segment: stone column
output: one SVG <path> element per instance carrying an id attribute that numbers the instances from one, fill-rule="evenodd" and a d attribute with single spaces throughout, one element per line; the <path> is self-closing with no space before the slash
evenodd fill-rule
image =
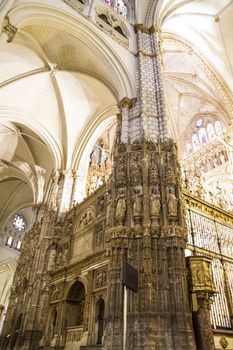
<path id="1" fill-rule="evenodd" d="M 193 318 L 197 350 L 215 350 L 212 328 L 210 317 L 210 306 L 213 300 L 213 297 L 216 291 L 214 286 L 213 279 L 210 268 L 211 259 L 203 256 L 192 256 L 187 258 L 188 265 L 189 271 L 189 287 L 191 294 L 192 304 Z"/>
<path id="2" fill-rule="evenodd" d="M 184 250 L 186 246 L 187 239 L 181 190 L 181 179 L 177 157 L 177 150 L 173 140 L 168 137 L 166 115 L 164 105 L 157 32 L 154 28 L 148 29 L 139 24 L 137 28 L 138 52 L 137 88 L 138 94 L 136 103 L 129 106 L 128 98 L 121 102 L 122 113 L 121 136 L 115 144 L 114 153 L 114 167 L 111 179 L 107 185 L 107 229 L 105 234 L 109 259 L 109 270 L 108 297 L 106 321 L 105 345 L 108 350 L 122 350 L 123 320 L 123 290 L 121 282 L 122 262 L 126 261 L 138 271 L 138 293 L 129 292 L 127 350 L 155 350 L 169 349 L 196 350 L 189 303 Z"/>
<path id="3" fill-rule="evenodd" d="M 74 171 L 73 174 L 73 183 L 72 194 L 70 204 L 70 208 L 72 208 L 76 203 L 77 205 L 76 200 L 76 195 L 78 190 L 79 180 L 79 176 L 77 171 Z"/>
<path id="4" fill-rule="evenodd" d="M 119 104 L 119 106 L 122 112 L 122 119 L 121 134 L 121 142 L 128 143 L 129 131 L 129 113 L 130 101 L 128 98 L 124 98 Z"/>
<path id="5" fill-rule="evenodd" d="M 74 178 L 73 175 L 73 171 L 70 169 L 63 171 L 63 175 L 64 179 L 63 182 L 62 194 L 59 211 L 59 215 L 61 215 L 67 211 L 69 210 L 71 202 L 73 185 Z"/>

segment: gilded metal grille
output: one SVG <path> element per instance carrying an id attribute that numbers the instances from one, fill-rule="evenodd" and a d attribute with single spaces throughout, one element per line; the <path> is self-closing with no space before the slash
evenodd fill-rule
<path id="1" fill-rule="evenodd" d="M 219 216 L 214 213 L 213 218 L 204 214 L 205 212 L 210 213 L 211 206 L 206 208 L 205 209 L 202 204 L 202 212 L 196 210 L 190 206 L 186 214 L 188 233 L 188 249 L 189 247 L 194 255 L 205 255 L 213 258 L 211 266 L 216 289 L 216 294 L 213 300 L 210 313 L 212 324 L 214 328 L 220 328 L 231 329 L 231 322 L 230 317 L 232 313 L 233 295 L 233 228 L 223 222 L 230 222 L 231 218 L 224 218 L 222 214 L 218 221 L 214 218 Z"/>
<path id="2" fill-rule="evenodd" d="M 226 296 L 225 293 L 225 287 L 223 269 L 222 265 L 219 259 L 213 259 L 212 264 L 212 269 L 214 280 L 215 285 L 217 292 L 216 296 L 214 298 L 213 303 L 211 306 L 211 310 L 210 314 L 212 323 L 214 328 L 231 328 L 230 316 L 229 314 Z"/>

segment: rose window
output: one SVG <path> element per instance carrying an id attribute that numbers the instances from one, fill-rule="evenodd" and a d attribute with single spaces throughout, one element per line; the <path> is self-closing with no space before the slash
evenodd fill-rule
<path id="1" fill-rule="evenodd" d="M 26 227 L 26 223 L 24 218 L 23 215 L 19 214 L 15 214 L 17 215 L 14 215 L 12 223 L 15 229 L 20 232 L 25 231 Z"/>

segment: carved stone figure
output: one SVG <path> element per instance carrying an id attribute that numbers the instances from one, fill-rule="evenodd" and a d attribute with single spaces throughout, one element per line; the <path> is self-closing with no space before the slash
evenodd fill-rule
<path id="1" fill-rule="evenodd" d="M 193 275 L 193 282 L 196 288 L 197 287 L 200 285 L 203 285 L 204 283 L 204 276 L 202 266 L 201 264 L 198 264 L 194 265 L 192 269 Z"/>
<path id="2" fill-rule="evenodd" d="M 141 196 L 140 191 L 139 189 L 134 189 L 133 204 L 133 216 L 141 216 L 142 214 L 142 200 Z"/>
<path id="3" fill-rule="evenodd" d="M 169 188 L 168 193 L 167 199 L 168 211 L 168 215 L 171 216 L 176 217 L 177 215 L 177 203 L 178 201 L 174 192 L 174 188 Z"/>
<path id="4" fill-rule="evenodd" d="M 97 273 L 96 282 L 96 288 L 100 288 L 101 287 L 105 284 L 106 284 L 106 272 L 104 271 L 100 271 Z"/>
<path id="5" fill-rule="evenodd" d="M 98 198 L 98 205 L 97 209 L 98 215 L 99 215 L 103 214 L 104 208 L 104 196 L 102 196 Z"/>
<path id="6" fill-rule="evenodd" d="M 159 175 L 157 165 L 153 162 L 152 162 L 150 171 L 149 178 L 150 184 L 156 184 L 158 181 Z"/>
<path id="7" fill-rule="evenodd" d="M 116 219 L 117 225 L 122 225 L 124 221 L 126 210 L 126 202 L 124 190 L 119 190 L 119 194 L 117 203 L 116 212 Z"/>
<path id="8" fill-rule="evenodd" d="M 52 270 L 55 266 L 56 250 L 55 246 L 53 247 L 52 248 L 49 253 L 48 266 L 48 270 Z"/>
<path id="9" fill-rule="evenodd" d="M 131 183 L 133 184 L 137 184 L 141 182 L 141 168 L 138 163 L 138 159 L 136 156 L 133 160 L 133 162 L 131 168 Z"/>
<path id="10" fill-rule="evenodd" d="M 102 225 L 98 225 L 96 228 L 96 240 L 95 238 L 96 247 L 99 247 L 103 245 L 104 241 L 104 234 Z"/>
<path id="11" fill-rule="evenodd" d="M 121 186 L 126 184 L 126 167 L 124 163 L 124 157 L 119 157 L 118 160 L 118 164 L 117 181 L 118 185 Z"/>
<path id="12" fill-rule="evenodd" d="M 68 260 L 68 258 L 69 250 L 67 245 L 65 245 L 63 252 L 62 260 L 62 264 L 65 265 L 67 264 Z"/>
<path id="13" fill-rule="evenodd" d="M 91 211 L 87 212 L 85 212 L 82 216 L 79 223 L 79 227 L 83 227 L 89 224 L 93 221 L 93 215 Z"/>
<path id="14" fill-rule="evenodd" d="M 152 188 L 151 192 L 150 209 L 150 214 L 153 218 L 153 216 L 158 216 L 160 215 L 161 205 L 160 193 L 159 193 L 158 189 L 154 188 Z"/>
<path id="15" fill-rule="evenodd" d="M 62 257 L 63 253 L 62 252 L 62 248 L 59 248 L 59 252 L 57 258 L 57 265 L 59 268 L 62 264 Z"/>
<path id="16" fill-rule="evenodd" d="M 106 201 L 107 201 L 106 208 L 106 225 L 107 227 L 110 226 L 111 216 L 112 205 L 111 196 L 111 192 L 109 191 L 106 196 L 107 196 Z"/>

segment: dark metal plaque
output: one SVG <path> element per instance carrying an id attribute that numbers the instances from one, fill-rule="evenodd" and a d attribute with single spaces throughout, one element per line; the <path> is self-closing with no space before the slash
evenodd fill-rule
<path id="1" fill-rule="evenodd" d="M 131 290 L 135 292 L 138 292 L 138 271 L 126 262 L 123 262 L 122 275 L 122 284 L 124 285 Z"/>

